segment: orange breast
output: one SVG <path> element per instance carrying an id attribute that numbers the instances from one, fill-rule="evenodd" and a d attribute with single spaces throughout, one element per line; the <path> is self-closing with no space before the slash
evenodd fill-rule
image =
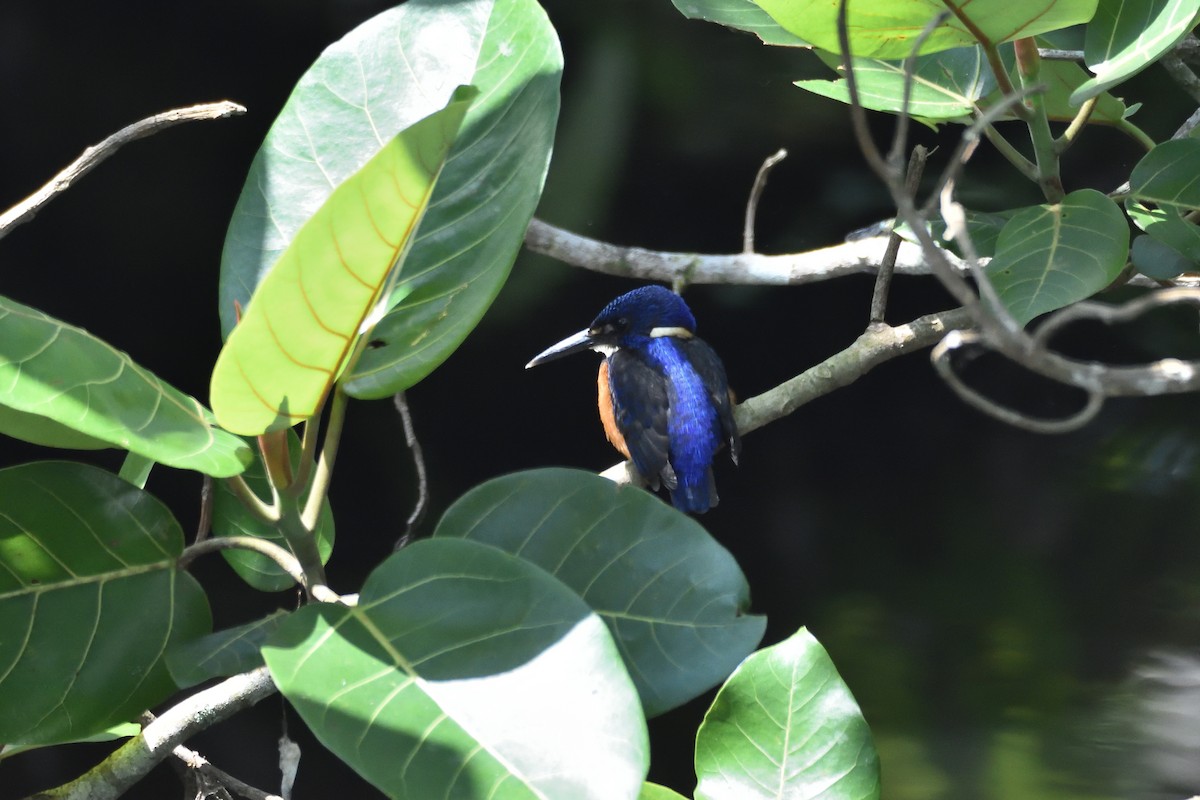
<path id="1" fill-rule="evenodd" d="M 610 385 L 607 358 L 601 364 L 598 376 L 598 407 L 601 420 L 607 439 L 627 460 L 631 457 L 624 438 L 617 426 L 616 421 Z"/>

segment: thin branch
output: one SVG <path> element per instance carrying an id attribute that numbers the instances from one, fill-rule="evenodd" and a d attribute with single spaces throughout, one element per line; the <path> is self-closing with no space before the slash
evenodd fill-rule
<path id="1" fill-rule="evenodd" d="M 172 752 L 174 756 L 190 769 L 201 775 L 211 783 L 219 785 L 233 793 L 247 800 L 284 800 L 281 796 L 263 791 L 245 783 L 213 765 L 199 753 L 180 744 Z"/>
<path id="2" fill-rule="evenodd" d="M 787 157 L 787 150 L 782 148 L 763 161 L 755 177 L 747 203 L 745 214 L 743 234 L 743 253 L 754 253 L 755 223 L 758 203 L 770 172 L 777 164 Z"/>
<path id="3" fill-rule="evenodd" d="M 229 549 L 244 549 L 259 553 L 271 559 L 293 579 L 300 586 L 306 585 L 303 567 L 293 553 L 269 540 L 253 536 L 217 536 L 198 541 L 184 550 L 177 561 L 177 568 L 184 569 L 199 556 L 209 553 Z"/>
<path id="4" fill-rule="evenodd" d="M 425 463 L 421 446 L 416 434 L 410 409 L 404 392 L 398 392 L 393 396 L 394 404 L 401 417 L 407 446 L 412 454 L 418 482 L 418 498 L 413 510 L 407 519 L 405 531 L 394 546 L 394 550 L 401 550 L 411 539 L 416 526 L 422 521 L 428 507 L 429 495 Z"/>
<path id="5" fill-rule="evenodd" d="M 792 413 L 804 405 L 852 383 L 882 363 L 913 351 L 931 347 L 950 331 L 971 325 L 971 314 L 961 308 L 924 316 L 900 326 L 873 324 L 848 347 L 782 384 L 746 400 L 735 408 L 735 419 L 739 432 L 744 435 Z M 619 483 L 629 483 L 632 477 L 625 461 L 600 474 Z"/>
<path id="6" fill-rule="evenodd" d="M 881 323 L 885 321 L 887 303 L 897 255 L 903 240 L 897 229 L 899 221 L 894 221 L 880 268 L 877 274 L 871 302 L 870 323 Z M 906 187 L 910 194 L 915 196 L 925 167 L 928 151 L 922 146 L 918 145 L 913 148 L 907 168 Z"/>
<path id="7" fill-rule="evenodd" d="M 1072 50 L 1049 48 L 1038 48 L 1039 56 L 1046 60 L 1053 60 L 1083 62 L 1085 58 L 1083 50 Z"/>
<path id="8" fill-rule="evenodd" d="M 1178 86 L 1182 89 L 1196 102 L 1200 103 L 1200 79 L 1186 63 L 1176 54 L 1172 52 L 1164 55 L 1159 62 Z"/>
<path id="9" fill-rule="evenodd" d="M 202 484 L 200 500 L 200 509 L 196 535 L 194 542 L 198 543 L 208 538 L 211 530 L 214 497 L 213 492 L 214 484 L 213 477 L 204 474 Z"/>
<path id="10" fill-rule="evenodd" d="M 146 137 L 184 122 L 225 118 L 246 113 L 246 108 L 228 100 L 166 111 L 138 121 L 111 135 L 98 144 L 88 148 L 73 162 L 61 171 L 49 182 L 25 199 L 0 215 L 0 238 L 4 237 L 15 227 L 32 219 L 43 207 L 127 143 Z"/>
<path id="11" fill-rule="evenodd" d="M 214 686 L 190 696 L 165 711 L 102 762 L 77 779 L 61 786 L 29 796 L 26 800 L 115 800 L 140 780 L 156 765 L 171 754 L 176 747 L 195 734 L 224 720 L 275 692 L 276 688 L 265 666 L 253 671 L 229 678 Z"/>

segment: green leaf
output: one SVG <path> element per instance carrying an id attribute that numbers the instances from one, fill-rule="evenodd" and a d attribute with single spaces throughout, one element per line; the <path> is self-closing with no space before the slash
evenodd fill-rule
<path id="1" fill-rule="evenodd" d="M 1143 157 L 1134 168 L 1130 176 L 1130 196 L 1138 200 L 1162 205 L 1166 204 L 1200 210 L 1200 180 L 1196 180 L 1200 172 L 1200 140 L 1185 138 L 1161 143 Z"/>
<path id="2" fill-rule="evenodd" d="M 620 486 L 588 472 L 564 469 L 539 469 L 501 477 L 478 486 L 459 499 L 440 520 L 433 537 L 463 537 L 493 545 L 542 567 L 574 590 L 609 626 L 638 690 L 647 716 L 658 715 L 691 699 L 720 682 L 762 639 L 766 618 L 749 614 L 749 588 L 733 557 L 694 520 L 642 491 Z"/>
<path id="3" fill-rule="evenodd" d="M 545 180 L 557 120 L 562 59 L 556 34 L 536 0 L 412 0 L 369 20 L 326 51 L 301 79 L 256 156 L 230 224 L 222 260 L 220 311 L 226 336 L 234 327 L 236 306 L 245 307 L 255 286 L 333 189 L 372 158 L 383 141 L 445 104 L 454 85 L 471 83 L 481 90 L 451 151 L 413 245 L 387 303 L 391 310 L 371 333 L 372 344 L 342 386 L 355 397 L 380 397 L 413 385 L 444 361 L 479 321 L 508 276 Z"/>
<path id="4" fill-rule="evenodd" d="M 450 154 L 409 258 L 405 260 L 391 303 L 393 307 L 371 333 L 371 345 L 342 382 L 347 393 L 357 398 L 382 398 L 413 386 L 440 365 L 473 330 L 507 279 L 539 199 L 547 171 L 557 125 L 562 58 L 558 38 L 540 5 L 533 0 L 496 0 L 485 28 L 477 65 L 469 80 L 483 92 L 468 114 L 461 133 Z"/>
<path id="5" fill-rule="evenodd" d="M 919 57 L 916 62 L 909 108 L 911 116 L 929 120 L 949 120 L 969 117 L 979 99 L 994 91 L 995 81 L 979 47 L 957 48 Z M 904 62 L 865 58 L 853 58 L 860 101 L 865 108 L 897 113 L 902 110 L 905 79 Z M 794 82 L 797 86 L 813 93 L 848 103 L 849 96 L 844 79 L 835 81 L 805 80 Z M 817 54 L 830 66 L 840 72 L 840 57 L 824 53 Z"/>
<path id="6" fill-rule="evenodd" d="M 1085 189 L 1068 194 L 1060 204 L 1038 206 L 1026 209 L 1013 216 L 1001 231 L 995 256 L 986 271 L 1004 304 L 1018 321 L 1026 323 L 1040 314 L 1060 308 L 1091 296 L 1111 283 L 1125 265 L 1129 248 L 1129 231 L 1124 215 L 1113 201 L 1095 190 Z"/>
<path id="7" fill-rule="evenodd" d="M 95 734 L 66 742 L 58 742 L 54 744 L 69 743 L 88 743 L 105 742 L 129 738 L 138 734 L 141 730 L 141 725 L 137 723 L 119 723 Z M 37 749 L 44 745 L 2 745 L 0 749 L 0 760 L 25 752 Z"/>
<path id="8" fill-rule="evenodd" d="M 604 625 L 569 589 L 533 565 L 477 542 L 444 539 L 417 542 L 385 560 L 367 579 L 356 607 L 317 603 L 294 612 L 262 650 L 273 679 L 323 744 L 390 797 L 423 800 L 433 797 L 560 798 L 609 800 L 635 797 L 643 782 L 648 760 L 646 733 L 637 696 Z"/>
<path id="9" fill-rule="evenodd" d="M 264 663 L 260 648 L 288 616 L 288 611 L 278 610 L 260 619 L 183 642 L 171 648 L 166 655 L 166 663 L 174 680 L 182 689 L 216 677 L 228 677 L 255 669 Z"/>
<path id="10" fill-rule="evenodd" d="M 104 449 L 114 446 L 108 442 L 84 434 L 44 416 L 14 409 L 0 404 L 0 432 L 13 438 L 47 447 L 82 450 Z"/>
<path id="11" fill-rule="evenodd" d="M 1074 92 L 1089 79 L 1089 75 L 1074 61 L 1042 59 L 1037 81 L 1047 87 L 1041 97 L 1048 116 L 1052 121 L 1071 122 L 1079 112 L 1079 102 L 1074 99 Z M 1133 112 L 1121 101 L 1106 92 L 1100 94 L 1088 120 L 1088 124 L 1117 125 Z M 1014 85 L 1021 84 L 1013 46 L 1004 46 L 1000 51 L 1002 60 Z M 1002 94 L 998 90 L 986 99 L 985 106 L 1002 101 Z M 1039 47 L 1054 47 L 1053 43 L 1038 36 L 1037 43 Z M 1017 120 L 1016 114 L 1009 112 L 1000 119 Z"/>
<path id="12" fill-rule="evenodd" d="M 29 437 L 33 442 L 82 447 L 96 440 L 138 453 L 162 464 L 200 471 L 218 478 L 239 474 L 252 457 L 249 449 L 241 439 L 210 425 L 207 411 L 194 399 L 168 385 L 147 370 L 134 363 L 130 357 L 84 331 L 6 298 L 0 298 L 0 404 L 20 412 L 38 415 L 85 435 L 84 440 L 64 439 L 61 426 L 38 427 Z M 25 438 L 16 428 L 5 431 Z"/>
<path id="13" fill-rule="evenodd" d="M 1139 235 L 1134 238 L 1130 254 L 1133 265 L 1141 273 L 1155 279 L 1166 280 L 1176 277 L 1185 272 L 1194 271 L 1196 262 L 1174 248 L 1148 235 Z"/>
<path id="14" fill-rule="evenodd" d="M 951 17 L 926 40 L 920 52 L 926 54 L 979 43 L 966 21 L 994 44 L 1087 22 L 1095 12 L 1097 0 L 974 0 L 968 3 L 959 2 L 960 15 Z M 849 4 L 848 23 L 852 54 L 861 58 L 903 59 L 910 55 L 916 39 L 929 21 L 947 8 L 943 0 L 871 0 Z M 754 0 L 787 31 L 823 50 L 840 54 L 836 23 L 839 0 Z"/>
<path id="15" fill-rule="evenodd" d="M 1194 261 L 1200 261 L 1200 226 L 1186 220 L 1181 216 L 1179 207 L 1167 204 L 1153 209 L 1131 200 L 1126 203 L 1127 212 L 1136 225 L 1156 240 L 1179 252 Z"/>
<path id="16" fill-rule="evenodd" d="M 769 45 L 806 47 L 808 43 L 785 30 L 752 0 L 671 0 L 676 7 L 687 19 L 697 19 L 717 23 L 733 29 L 754 34 L 764 43 Z"/>
<path id="17" fill-rule="evenodd" d="M 660 785 L 647 782 L 643 786 L 637 800 L 686 800 L 684 796 L 666 787 Z"/>
<path id="18" fill-rule="evenodd" d="M 803 628 L 787 640 L 749 656 L 719 691 L 698 732 L 696 742 L 697 800 L 821 799 L 857 800 L 880 797 L 879 764 L 869 729 L 855 700 L 824 649 L 808 631 Z"/>
<path id="19" fill-rule="evenodd" d="M 1087 27 L 1084 48 L 1085 61 L 1095 76 L 1080 86 L 1071 96 L 1072 105 L 1076 105 L 1128 79 L 1156 61 L 1177 44 L 1191 30 L 1200 7 L 1200 0 L 1100 0 L 1094 17 Z"/>
<path id="20" fill-rule="evenodd" d="M 0 741 L 13 744 L 40 744 L 78 740 L 125 721 L 166 698 L 175 688 L 162 657 L 172 643 L 207 632 L 211 623 L 205 594 L 190 576 L 175 569 L 175 561 L 183 547 L 183 532 L 166 507 L 147 493 L 98 468 L 70 462 L 38 462 L 0 470 L 0 697 L 4 697 L 4 713 L 0 715 Z"/>
<path id="21" fill-rule="evenodd" d="M 359 335 L 386 289 L 385 284 L 394 264 L 403 259 L 467 108 L 478 92 L 472 87 L 460 87 L 445 108 L 417 122 L 389 141 L 368 163 L 337 187 L 312 218 L 305 223 L 256 290 L 242 318 L 225 343 L 213 371 L 211 394 L 214 413 L 224 428 L 250 436 L 291 426 L 315 415 L 358 342 Z"/>
<path id="22" fill-rule="evenodd" d="M 264 522 L 249 509 L 228 487 L 223 481 L 214 485 L 212 530 L 215 536 L 250 536 L 268 540 L 288 550 L 289 546 L 279 527 Z M 287 590 L 295 585 L 293 578 L 273 560 L 264 554 L 244 549 L 226 549 L 221 552 L 226 561 L 247 584 L 260 591 L 273 592 Z M 321 562 L 327 563 L 334 545 L 335 527 L 330 503 L 326 496 L 314 530 Z M 271 485 L 259 454 L 243 475 L 246 485 L 261 498 L 270 498 Z M 289 431 L 287 441 L 293 472 L 299 468 L 301 452 L 300 439 L 293 431 Z"/>

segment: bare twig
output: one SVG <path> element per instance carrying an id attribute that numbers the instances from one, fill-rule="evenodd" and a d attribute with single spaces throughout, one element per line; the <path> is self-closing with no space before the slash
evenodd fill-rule
<path id="1" fill-rule="evenodd" d="M 183 569 L 200 555 L 227 549 L 243 549 L 259 553 L 269 558 L 288 574 L 299 586 L 306 586 L 306 581 L 303 568 L 297 558 L 288 550 L 268 540 L 254 536 L 217 536 L 198 541 L 184 550 L 177 561 L 178 568 Z"/>
<path id="2" fill-rule="evenodd" d="M 885 321 L 887 303 L 897 254 L 903 241 L 894 222 L 876 280 L 872 297 L 870 319 L 871 323 L 881 323 Z M 913 148 L 907 169 L 906 190 L 915 197 L 924 169 L 928 152 L 923 146 L 918 145 Z"/>
<path id="3" fill-rule="evenodd" d="M 202 484 L 200 502 L 200 509 L 196 535 L 194 542 L 198 543 L 208 538 L 211 528 L 214 501 L 213 492 L 214 483 L 211 476 L 205 474 Z"/>
<path id="4" fill-rule="evenodd" d="M 1200 79 L 1186 63 L 1176 54 L 1172 52 L 1164 55 L 1159 62 L 1178 86 L 1184 90 L 1196 102 L 1200 103 Z"/>
<path id="5" fill-rule="evenodd" d="M 753 183 L 746 207 L 743 234 L 743 253 L 754 253 L 755 223 L 758 203 L 770 172 L 773 168 L 787 156 L 787 150 L 782 148 L 764 160 L 760 166 Z"/>
<path id="6" fill-rule="evenodd" d="M 1046 60 L 1054 60 L 1083 62 L 1085 58 L 1083 50 L 1072 50 L 1049 48 L 1039 48 L 1038 50 L 1040 57 Z"/>
<path id="7" fill-rule="evenodd" d="M 198 732 L 222 721 L 275 692 L 276 688 L 265 666 L 253 671 L 229 678 L 214 686 L 192 695 L 164 712 L 97 766 L 70 783 L 29 796 L 26 800 L 114 800 L 129 789 L 156 765 L 171 754 L 177 746 Z"/>
<path id="8" fill-rule="evenodd" d="M 33 218 L 39 210 L 127 143 L 152 135 L 160 131 L 184 122 L 225 118 L 230 116 L 244 114 L 246 110 L 243 106 L 229 101 L 222 101 L 166 111 L 138 121 L 109 136 L 99 144 L 88 148 L 73 162 L 61 171 L 49 182 L 25 199 L 0 215 L 0 238 L 6 236 L 13 228 Z"/>
<path id="9" fill-rule="evenodd" d="M 223 787 L 232 793 L 247 800 L 284 800 L 278 795 L 266 792 L 243 782 L 213 765 L 199 753 L 180 744 L 172 750 L 173 755 L 191 770 L 204 776 L 209 783 Z"/>
<path id="10" fill-rule="evenodd" d="M 411 413 L 404 392 L 398 392 L 393 396 L 394 404 L 401 417 L 405 434 L 406 443 L 412 454 L 418 482 L 418 498 L 413 510 L 407 519 L 405 531 L 394 546 L 394 550 L 400 550 L 411 540 L 414 530 L 424 517 L 428 504 L 429 495 L 426 471 L 422 448 L 416 435 Z"/>

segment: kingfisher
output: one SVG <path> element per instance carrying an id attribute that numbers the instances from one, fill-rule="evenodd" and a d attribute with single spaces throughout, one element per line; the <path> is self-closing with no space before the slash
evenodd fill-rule
<path id="1" fill-rule="evenodd" d="M 723 363 L 711 347 L 695 335 L 696 321 L 682 297 L 659 285 L 638 288 L 614 299 L 594 318 L 589 327 L 551 346 L 527 363 L 527 369 L 589 348 L 603 355 L 598 378 L 599 413 L 607 439 L 634 467 L 641 479 L 654 490 L 665 485 L 676 508 L 689 513 L 702 513 L 719 503 L 711 464 L 720 446 L 727 445 L 735 465 L 740 451 L 740 439 L 733 416 L 731 396 Z"/>

